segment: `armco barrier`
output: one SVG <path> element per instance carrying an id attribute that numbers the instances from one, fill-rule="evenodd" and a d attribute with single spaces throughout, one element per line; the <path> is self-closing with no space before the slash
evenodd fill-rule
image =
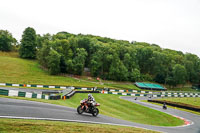
<path id="1" fill-rule="evenodd" d="M 73 91 L 71 92 L 66 95 L 65 95 L 68 100 L 70 98 L 77 93 L 101 93 L 98 91 Z"/>
<path id="2" fill-rule="evenodd" d="M 160 104 L 166 103 L 168 105 L 177 107 L 186 109 L 195 111 L 200 112 L 200 107 L 199 106 L 195 106 L 187 104 L 175 102 L 163 100 L 148 100 L 148 102 L 162 103 Z"/>
<path id="3" fill-rule="evenodd" d="M 54 88 L 65 89 L 69 89 L 67 88 L 71 89 L 75 89 L 75 87 L 68 86 L 64 86 L 50 85 L 41 85 L 27 84 L 19 84 L 5 83 L 0 83 L 0 86 L 6 86 L 21 87 L 30 87 L 45 88 Z"/>
<path id="4" fill-rule="evenodd" d="M 141 97 L 142 95 L 142 97 L 146 96 L 153 97 L 200 97 L 200 95 L 161 95 L 147 94 L 143 94 L 129 93 L 125 93 L 115 92 L 101 91 L 102 94 L 113 94 L 117 95 L 130 96 L 136 96 Z"/>
<path id="5" fill-rule="evenodd" d="M 0 89 L 0 95 L 11 96 L 23 97 L 32 98 L 45 99 L 49 99 L 49 96 L 48 95 L 44 95 L 35 93 L 23 92 L 15 90 L 8 90 Z"/>
<path id="6" fill-rule="evenodd" d="M 0 86 L 7 86 L 24 87 L 30 87 L 47 88 L 52 88 L 69 89 L 73 90 L 75 89 L 79 89 L 85 91 L 96 91 L 105 92 L 105 94 L 116 94 L 120 95 L 135 96 L 146 96 L 151 95 L 153 97 L 200 97 L 200 93 L 196 93 L 180 92 L 155 92 L 138 90 L 121 90 L 106 88 L 90 88 L 76 87 L 62 86 L 44 85 L 38 85 L 20 84 L 4 83 L 0 83 Z M 9 92 L 6 90 L 2 91 L 0 93 L 1 94 L 5 95 Z M 20 92 L 20 96 L 26 95 Z M 155 93 L 158 93 L 158 94 L 155 95 Z M 28 96 L 28 97 L 32 97 L 32 96 Z M 31 94 L 26 94 L 28 95 L 30 95 Z M 141 94 L 136 94 L 139 93 Z M 33 96 L 34 97 L 35 97 L 35 95 Z"/>

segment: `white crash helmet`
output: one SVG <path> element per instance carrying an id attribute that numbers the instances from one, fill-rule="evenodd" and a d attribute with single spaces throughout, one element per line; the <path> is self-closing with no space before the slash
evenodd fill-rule
<path id="1" fill-rule="evenodd" d="M 88 94 L 88 97 L 92 97 L 92 94 Z"/>

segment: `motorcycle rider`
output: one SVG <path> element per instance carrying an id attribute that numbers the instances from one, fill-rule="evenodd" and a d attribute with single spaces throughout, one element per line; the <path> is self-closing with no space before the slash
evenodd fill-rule
<path id="1" fill-rule="evenodd" d="M 93 96 L 91 95 L 93 94 L 88 94 L 87 104 L 86 107 L 87 112 L 88 110 L 88 105 L 93 106 L 95 105 L 95 100 Z"/>
<path id="2" fill-rule="evenodd" d="M 163 109 L 167 109 L 166 103 L 163 103 Z"/>

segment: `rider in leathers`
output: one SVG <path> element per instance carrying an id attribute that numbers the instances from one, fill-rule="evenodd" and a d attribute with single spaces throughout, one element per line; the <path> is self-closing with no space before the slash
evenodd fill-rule
<path id="1" fill-rule="evenodd" d="M 91 95 L 93 94 L 88 94 L 88 97 L 87 102 L 90 106 L 94 106 L 95 104 L 95 100 L 93 96 Z M 88 104 L 86 107 L 86 110 L 88 110 Z"/>

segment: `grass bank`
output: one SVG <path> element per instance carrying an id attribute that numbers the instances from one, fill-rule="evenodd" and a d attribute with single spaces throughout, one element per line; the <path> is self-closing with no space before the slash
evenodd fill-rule
<path id="1" fill-rule="evenodd" d="M 80 123 L 66 122 L 62 122 L 35 120 L 7 119 L 0 119 L 0 132 L 3 133 L 22 133 L 26 132 L 33 133 L 39 133 L 37 132 L 48 133 L 52 132 L 59 133 L 75 133 L 79 132 L 84 133 L 117 133 L 115 132 L 122 133 L 126 132 L 129 133 L 155 133 L 157 132 L 153 131 L 142 129 L 130 127 L 116 126 L 109 125 L 89 124 Z"/>
<path id="2" fill-rule="evenodd" d="M 0 52 L 0 63 L 1 61 L 0 70 L 0 82 L 3 83 L 7 83 L 28 84 L 32 84 L 53 85 L 73 86 L 90 87 L 100 87 L 115 88 L 138 89 L 138 88 L 131 84 L 127 85 L 123 85 L 123 83 L 116 84 L 117 82 L 109 84 L 101 84 L 99 81 L 95 80 L 88 79 L 83 77 L 77 76 L 78 78 L 71 77 L 68 75 L 58 75 L 52 76 L 54 75 L 49 75 L 49 72 L 40 68 L 40 66 L 36 60 L 28 60 L 19 58 L 17 52 Z"/>
<path id="3" fill-rule="evenodd" d="M 191 105 L 200 106 L 200 97 L 185 97 L 181 98 L 168 98 L 158 99 L 161 100 L 165 100 L 174 102 L 183 103 Z"/>
<path id="4" fill-rule="evenodd" d="M 162 126 L 175 126 L 182 125 L 184 122 L 181 120 L 164 113 L 133 103 L 119 98 L 120 97 L 116 95 L 102 94 L 94 94 L 93 96 L 95 97 L 96 101 L 100 103 L 101 104 L 100 109 L 100 114 L 101 114 L 121 119 L 130 121 L 144 124 Z M 64 100 L 51 100 L 33 99 L 29 99 L 27 100 L 32 100 L 49 103 L 72 107 L 76 108 L 80 103 L 80 100 L 87 98 L 87 94 L 76 94 L 76 95 L 71 98 L 72 99 Z M 28 98 L 24 98 L 16 97 L 15 98 L 22 99 L 26 99 Z"/>
<path id="5" fill-rule="evenodd" d="M 181 108 L 168 105 L 166 106 L 169 108 L 171 108 L 180 110 L 188 112 L 195 114 L 200 115 L 200 113 L 195 111 L 190 110 Z M 163 106 L 163 104 L 152 102 L 151 103 L 151 104 L 160 105 L 158 106 Z M 172 99 L 174 98 L 169 98 L 172 100 L 170 101 L 176 101 L 177 103 L 177 99 L 175 97 L 174 100 Z M 149 102 L 146 100 L 141 100 L 144 102 Z M 164 99 L 167 100 L 167 99 L 168 98 Z M 163 99 L 158 99 L 161 100 Z M 188 100 L 191 101 L 193 100 Z M 189 98 L 188 97 L 188 99 L 189 99 Z M 190 104 L 191 104 L 191 103 L 190 102 Z"/>

